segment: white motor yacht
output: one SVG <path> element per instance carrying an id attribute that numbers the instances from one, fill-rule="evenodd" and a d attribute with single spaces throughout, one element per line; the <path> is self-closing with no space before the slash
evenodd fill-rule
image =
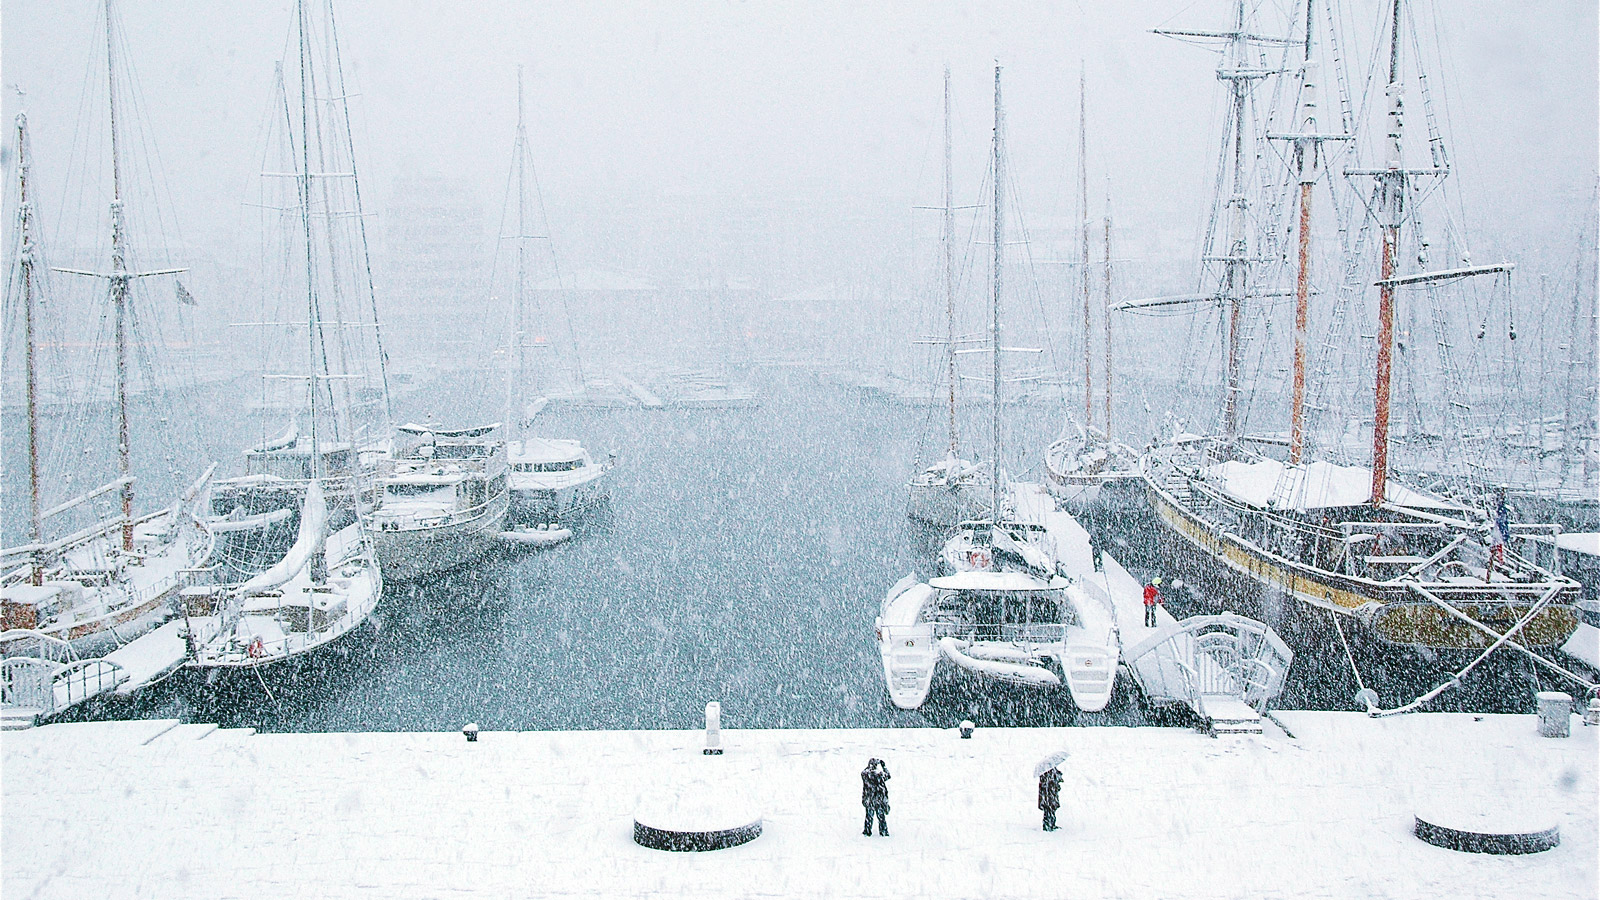
<path id="1" fill-rule="evenodd" d="M 396 432 L 412 439 L 398 444 L 394 457 L 379 466 L 383 488 L 378 507 L 362 514 L 362 521 L 372 537 L 385 580 L 406 581 L 451 569 L 476 560 L 493 547 L 502 529 L 509 503 L 505 443 L 485 438 L 500 426 L 496 424 L 450 431 L 417 425 L 400 426 Z"/>
<path id="2" fill-rule="evenodd" d="M 597 464 L 579 441 L 530 437 L 508 442 L 507 449 L 511 517 L 519 521 L 563 522 L 603 501 L 608 495 L 605 477 L 615 465 L 614 457 Z"/>

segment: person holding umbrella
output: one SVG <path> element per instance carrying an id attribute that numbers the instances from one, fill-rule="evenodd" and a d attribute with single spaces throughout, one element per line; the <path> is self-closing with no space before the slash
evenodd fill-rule
<path id="1" fill-rule="evenodd" d="M 1057 830 L 1056 813 L 1060 805 L 1060 789 L 1062 781 L 1062 775 L 1058 767 L 1067 755 L 1064 750 L 1044 758 L 1035 768 L 1035 775 L 1039 778 L 1038 797 L 1038 806 L 1043 812 L 1043 830 L 1048 832 Z"/>
<path id="2" fill-rule="evenodd" d="M 864 836 L 871 836 L 874 817 L 876 816 L 880 836 L 888 836 L 886 817 L 889 810 L 887 791 L 887 782 L 891 776 L 888 772 L 884 760 L 871 758 L 862 773 L 862 801 L 865 811 Z"/>

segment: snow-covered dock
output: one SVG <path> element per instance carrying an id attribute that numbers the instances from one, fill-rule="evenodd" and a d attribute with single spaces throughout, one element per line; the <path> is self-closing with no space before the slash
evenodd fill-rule
<path id="1" fill-rule="evenodd" d="M 162 721 L 55 724 L 0 737 L 3 760 L 3 894 L 39 898 L 300 896 L 911 897 L 1593 897 L 1597 881 L 1597 731 L 1574 720 L 1570 739 L 1538 737 L 1535 717 L 1422 714 L 1373 720 L 1356 713 L 1281 712 L 1290 732 L 1211 739 L 1185 729 L 1122 728 L 979 729 L 970 741 L 944 729 L 723 731 L 724 757 L 701 757 L 701 732 L 489 732 L 470 744 L 458 733 L 258 734 Z M 679 768 L 713 760 L 727 768 L 729 780 L 758 785 L 764 819 L 761 837 L 741 846 L 707 853 L 669 853 L 633 843 L 633 814 Z M 1475 855 L 1442 849 L 1413 837 L 1414 814 L 1443 796 L 1493 811 L 1545 810 L 1560 829 L 1560 846 L 1524 857 Z M 891 838 L 862 837 L 859 772 L 871 756 L 888 761 Z M 1032 767 L 1046 753 L 1067 749 L 1060 832 L 1041 832 Z"/>

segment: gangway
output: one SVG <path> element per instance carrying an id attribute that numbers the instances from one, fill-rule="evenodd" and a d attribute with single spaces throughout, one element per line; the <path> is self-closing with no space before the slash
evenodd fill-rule
<path id="1" fill-rule="evenodd" d="M 1056 508 L 1054 499 L 1038 484 L 1013 483 L 1013 500 L 1018 519 L 1044 526 L 1058 574 L 1074 579 L 1081 587 L 1110 606 L 1116 616 L 1123 664 L 1152 708 L 1187 707 L 1210 733 L 1261 733 L 1261 715 L 1282 691 L 1294 654 L 1270 627 L 1259 621 L 1230 613 L 1177 620 L 1162 606 L 1157 606 L 1155 627 L 1145 626 L 1142 582 L 1130 574 L 1111 554 L 1102 552 L 1098 569 L 1087 531 L 1069 514 Z"/>
<path id="2" fill-rule="evenodd" d="M 126 697 L 179 667 L 187 656 L 182 620 L 173 620 L 101 657 L 80 659 L 70 643 L 53 636 L 27 629 L 13 629 L 0 634 L 0 730 L 25 729 L 98 696 L 114 693 Z"/>

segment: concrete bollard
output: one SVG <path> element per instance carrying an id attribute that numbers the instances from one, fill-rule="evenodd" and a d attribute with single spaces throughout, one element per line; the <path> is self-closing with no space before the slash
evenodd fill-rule
<path id="1" fill-rule="evenodd" d="M 706 745 L 703 751 L 703 755 L 721 755 L 723 751 L 720 739 L 720 703 L 713 701 L 708 703 L 705 710 L 706 728 Z"/>
<path id="2" fill-rule="evenodd" d="M 1540 736 L 1566 738 L 1570 733 L 1571 698 L 1567 693 L 1559 692 L 1541 691 L 1536 694 L 1538 709 L 1538 727 Z"/>
<path id="3" fill-rule="evenodd" d="M 963 720 L 959 725 L 960 737 L 964 739 L 970 739 L 974 731 L 975 727 L 974 723 L 969 720 Z"/>

